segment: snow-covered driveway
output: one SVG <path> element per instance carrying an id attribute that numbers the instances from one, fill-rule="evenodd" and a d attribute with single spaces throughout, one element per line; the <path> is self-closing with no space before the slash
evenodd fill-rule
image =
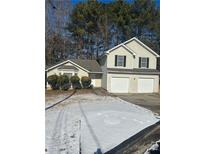
<path id="1" fill-rule="evenodd" d="M 75 95 L 70 98 L 63 103 L 51 109 L 46 111 L 46 153 L 53 154 L 59 154 L 63 153 L 68 154 L 79 154 L 81 147 L 81 154 L 93 154 L 99 147 L 103 153 L 113 148 L 130 137 L 134 135 L 145 128 L 159 121 L 157 120 L 151 111 L 138 106 L 134 105 L 122 100 L 117 97 L 104 96 L 100 96 L 93 94 L 85 94 L 81 95 Z"/>

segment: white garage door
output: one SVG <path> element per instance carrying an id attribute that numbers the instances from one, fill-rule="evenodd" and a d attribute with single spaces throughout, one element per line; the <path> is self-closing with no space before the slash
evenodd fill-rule
<path id="1" fill-rule="evenodd" d="M 112 77 L 111 80 L 111 92 L 114 93 L 128 93 L 129 83 L 129 78 L 114 77 Z"/>
<path id="2" fill-rule="evenodd" d="M 138 79 L 138 92 L 141 93 L 153 93 L 154 89 L 154 79 Z"/>

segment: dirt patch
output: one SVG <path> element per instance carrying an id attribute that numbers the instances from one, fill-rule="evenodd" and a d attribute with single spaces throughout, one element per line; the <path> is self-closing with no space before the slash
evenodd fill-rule
<path id="1" fill-rule="evenodd" d="M 94 94 L 100 96 L 115 96 L 111 94 L 106 91 L 105 89 L 101 88 L 94 88 L 92 89 L 77 89 L 76 94 L 74 95 L 88 94 Z"/>
<path id="2" fill-rule="evenodd" d="M 75 95 L 88 94 L 93 93 L 93 89 L 77 89 Z"/>
<path id="3" fill-rule="evenodd" d="M 72 94 L 73 92 L 73 90 L 64 91 L 58 90 L 46 90 L 45 93 L 45 106 L 47 107 L 51 105 L 56 103 L 56 102 L 60 101 L 65 98 Z"/>
<path id="4" fill-rule="evenodd" d="M 101 96 L 111 96 L 115 97 L 115 96 L 107 92 L 108 91 L 102 88 L 94 88 L 93 91 L 94 94 Z"/>
<path id="5" fill-rule="evenodd" d="M 51 97 L 63 94 L 68 94 L 73 92 L 73 90 L 64 91 L 60 90 L 46 90 L 45 93 L 45 97 Z"/>

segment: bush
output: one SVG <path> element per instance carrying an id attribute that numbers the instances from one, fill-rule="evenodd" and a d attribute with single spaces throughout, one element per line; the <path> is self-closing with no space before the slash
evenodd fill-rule
<path id="1" fill-rule="evenodd" d="M 59 77 L 56 75 L 52 75 L 48 77 L 47 80 L 48 84 L 50 85 L 53 90 L 55 90 L 59 89 Z"/>
<path id="2" fill-rule="evenodd" d="M 60 75 L 58 81 L 59 85 L 62 91 L 63 90 L 68 90 L 70 87 L 69 80 L 68 76 L 64 75 Z"/>
<path id="3" fill-rule="evenodd" d="M 90 88 L 91 86 L 91 78 L 86 76 L 83 76 L 81 79 L 81 81 L 83 88 Z"/>
<path id="4" fill-rule="evenodd" d="M 71 80 L 72 86 L 74 89 L 81 89 L 80 79 L 77 75 L 73 75 L 75 76 L 72 76 L 70 80 Z"/>

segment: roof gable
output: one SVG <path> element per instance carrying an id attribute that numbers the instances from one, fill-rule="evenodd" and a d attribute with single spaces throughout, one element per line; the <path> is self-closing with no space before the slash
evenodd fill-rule
<path id="1" fill-rule="evenodd" d="M 116 49 L 120 47 L 122 47 L 132 54 L 134 57 L 136 55 L 133 51 L 122 43 L 110 49 L 105 53 L 108 54 Z"/>
<path id="2" fill-rule="evenodd" d="M 90 60 L 74 59 L 76 60 L 72 59 L 74 60 L 66 60 L 60 63 L 50 67 L 45 70 L 48 71 L 49 71 L 60 66 L 62 66 L 67 63 L 70 63 L 79 68 L 89 73 L 100 73 L 102 72 L 100 67 L 96 60 Z"/>
<path id="3" fill-rule="evenodd" d="M 71 61 L 80 66 L 84 68 L 90 72 L 93 73 L 101 73 L 102 71 L 100 66 L 96 60 L 92 60 L 82 59 L 75 59 L 71 60 Z"/>
<path id="4" fill-rule="evenodd" d="M 128 40 L 123 43 L 125 45 L 133 41 L 137 42 L 137 43 L 151 53 L 157 57 L 160 57 L 157 53 L 150 48 L 138 39 L 135 37 L 132 38 Z"/>
<path id="5" fill-rule="evenodd" d="M 52 66 L 46 69 L 46 71 L 49 71 L 53 69 L 63 65 L 67 63 L 69 63 L 73 64 L 73 65 L 78 67 L 79 68 L 80 68 L 85 71 L 88 72 L 90 72 L 88 70 L 76 64 L 70 60 L 66 60 L 58 64 Z"/>

